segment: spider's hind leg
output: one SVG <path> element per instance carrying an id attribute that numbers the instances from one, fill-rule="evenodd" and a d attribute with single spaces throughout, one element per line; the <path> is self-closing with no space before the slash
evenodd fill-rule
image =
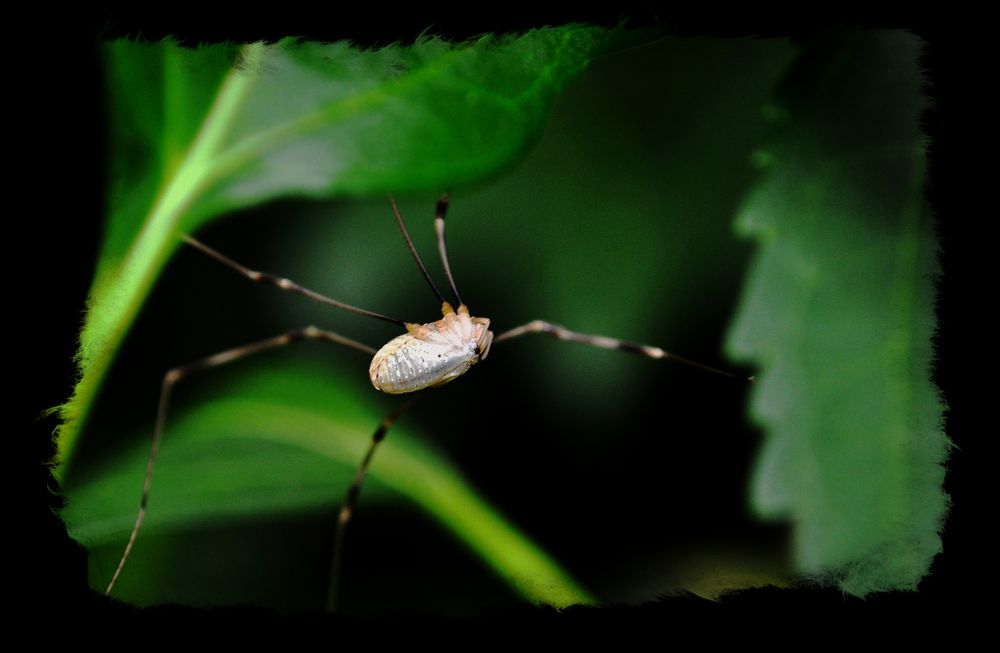
<path id="1" fill-rule="evenodd" d="M 399 418 L 415 402 L 414 397 L 401 404 L 391 412 L 385 416 L 373 434 L 371 442 L 348 490 L 338 515 L 335 533 L 327 600 L 327 611 L 336 612 L 337 608 L 346 528 L 356 510 L 362 486 L 375 452 L 379 445 L 384 439 L 388 431 Z"/>
<path id="2" fill-rule="evenodd" d="M 325 331 L 313 326 L 308 326 L 220 352 L 172 369 L 165 374 L 162 382 L 157 413 L 138 511 L 124 551 L 104 593 L 109 596 L 116 584 L 133 549 L 144 521 L 151 492 L 154 469 L 162 439 L 171 396 L 174 386 L 183 379 L 194 374 L 217 368 L 262 352 L 310 339 L 342 345 L 372 356 L 376 351 L 368 346 L 330 331 Z"/>

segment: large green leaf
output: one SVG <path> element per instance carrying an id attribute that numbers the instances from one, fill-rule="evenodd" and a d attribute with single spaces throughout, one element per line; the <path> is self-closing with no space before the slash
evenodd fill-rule
<path id="1" fill-rule="evenodd" d="M 332 373 L 320 373 L 315 365 L 271 364 L 245 373 L 239 383 L 228 385 L 220 396 L 203 395 L 203 404 L 194 413 L 175 415 L 169 427 L 169 442 L 158 462 L 155 502 L 143 531 L 144 540 L 174 530 L 264 514 L 285 514 L 327 507 L 331 498 L 344 494 L 371 439 L 372 425 L 378 422 L 378 412 L 344 390 L 352 386 Z M 478 496 L 440 454 L 408 435 L 406 427 L 395 429 L 379 453 L 365 492 L 366 507 L 383 499 L 386 489 L 394 490 L 430 512 L 528 600 L 562 606 L 592 601 L 586 592 L 560 570 L 557 564 Z M 72 537 L 89 549 L 102 552 L 95 564 L 113 569 L 121 553 L 121 534 L 130 531 L 136 512 L 136 489 L 148 455 L 148 446 L 137 446 L 110 461 L 93 480 L 74 487 L 68 507 L 62 513 Z M 144 588 L 151 574 L 143 549 L 149 550 L 144 541 L 115 595 L 143 604 L 181 598 Z M 248 596 L 215 594 L 232 602 L 246 602 Z M 135 433 L 133 440 L 141 445 L 147 442 L 148 433 Z"/>
<path id="2" fill-rule="evenodd" d="M 160 270 L 179 242 L 178 233 L 193 231 L 209 220 L 282 195 L 324 196 L 452 187 L 488 176 L 509 165 L 537 133 L 556 93 L 594 57 L 622 36 L 598 28 L 572 27 L 532 31 L 518 38 L 487 38 L 456 45 L 435 39 L 365 52 L 343 43 L 326 45 L 285 40 L 273 45 L 211 46 L 190 50 L 166 41 L 154 45 L 121 40 L 105 46 L 112 139 L 109 220 L 80 345 L 80 380 L 70 401 L 61 409 L 64 422 L 59 431 L 58 454 L 63 473 L 108 368 Z"/>
<path id="3" fill-rule="evenodd" d="M 923 106 L 918 39 L 903 32 L 847 33 L 811 45 L 785 84 L 770 145 L 760 155 L 768 174 L 740 211 L 738 227 L 760 243 L 749 284 L 728 344 L 735 353 L 758 363 L 761 369 L 753 397 L 753 415 L 767 430 L 767 438 L 755 468 L 752 501 L 760 515 L 794 520 L 796 533 L 795 559 L 801 572 L 834 582 L 852 594 L 917 587 L 941 547 L 939 532 L 948 501 L 941 488 L 949 443 L 942 430 L 942 403 L 930 379 L 934 325 L 935 242 L 930 211 L 922 196 L 925 177 L 924 143 L 918 120 Z"/>

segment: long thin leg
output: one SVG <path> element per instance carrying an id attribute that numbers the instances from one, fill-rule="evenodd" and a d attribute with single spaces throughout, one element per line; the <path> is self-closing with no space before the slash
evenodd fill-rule
<path id="1" fill-rule="evenodd" d="M 434 293 L 442 304 L 448 303 L 434 282 L 415 247 L 404 220 L 393 197 L 390 192 L 388 196 L 391 208 L 395 217 L 399 228 L 407 244 L 408 248 L 421 271 L 422 274 Z"/>
<path id="2" fill-rule="evenodd" d="M 188 244 L 234 270 L 250 280 L 259 283 L 273 285 L 285 291 L 304 296 L 318 302 L 350 312 L 406 326 L 407 322 L 392 317 L 343 303 L 301 286 L 288 279 L 250 269 L 220 253 L 207 245 L 188 235 L 182 233 L 181 238 Z"/>
<path id="3" fill-rule="evenodd" d="M 569 330 L 561 326 L 542 320 L 535 320 L 526 324 L 504 332 L 494 338 L 494 344 L 529 334 L 543 333 L 561 340 L 571 341 L 606 349 L 631 352 L 654 359 L 671 359 L 687 365 L 732 378 L 753 382 L 753 376 L 746 377 L 706 365 L 666 351 L 658 347 L 624 341 L 605 336 L 585 334 Z"/>
<path id="4" fill-rule="evenodd" d="M 162 383 L 158 409 L 145 476 L 142 495 L 137 516 L 124 552 L 112 577 L 105 591 L 105 596 L 111 593 L 131 553 L 144 520 L 150 493 L 155 464 L 162 436 L 171 394 L 174 385 L 182 379 L 194 373 L 212 369 L 253 355 L 265 351 L 308 339 L 324 341 L 345 346 L 373 356 L 377 351 L 366 345 L 332 332 L 321 330 L 314 326 L 306 326 L 280 335 L 227 350 L 170 370 L 164 376 Z"/>
<path id="5" fill-rule="evenodd" d="M 328 588 L 327 607 L 328 612 L 336 612 L 338 604 L 338 598 L 346 528 L 356 509 L 360 494 L 361 488 L 378 445 L 383 441 L 388 431 L 399 418 L 414 402 L 416 398 L 411 398 L 400 405 L 385 417 L 373 434 L 371 443 L 349 488 L 338 515 L 331 566 L 330 579 Z"/>
<path id="6" fill-rule="evenodd" d="M 452 274 L 447 254 L 445 235 L 445 220 L 449 204 L 449 197 L 446 192 L 437 200 L 435 222 L 434 222 L 439 254 L 447 277 L 452 290 L 460 306 L 464 304 L 461 298 Z"/>

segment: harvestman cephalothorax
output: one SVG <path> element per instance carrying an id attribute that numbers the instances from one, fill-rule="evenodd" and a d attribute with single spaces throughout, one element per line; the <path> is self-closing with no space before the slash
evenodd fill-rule
<path id="1" fill-rule="evenodd" d="M 343 303 L 301 286 L 288 279 L 250 269 L 187 234 L 182 236 L 184 242 L 252 281 L 270 285 L 349 312 L 394 323 L 406 328 L 406 332 L 377 349 L 330 331 L 308 326 L 220 352 L 170 370 L 164 375 L 138 512 L 127 543 L 105 592 L 111 594 L 133 550 L 146 515 L 156 459 L 163 435 L 173 387 L 182 379 L 195 373 L 222 366 L 267 350 L 310 339 L 340 345 L 373 356 L 368 375 L 375 389 L 388 394 L 406 394 L 445 384 L 461 376 L 490 353 L 491 346 L 528 334 L 546 334 L 555 338 L 606 349 L 630 352 L 654 359 L 669 359 L 714 373 L 738 379 L 746 378 L 668 352 L 658 347 L 629 342 L 605 336 L 585 334 L 539 319 L 494 335 L 488 318 L 473 316 L 461 297 L 450 268 L 445 242 L 445 219 L 449 204 L 448 195 L 443 195 L 437 202 L 434 222 L 438 249 L 444 271 L 458 305 L 457 310 L 441 293 L 416 250 L 395 200 L 389 195 L 390 206 L 407 245 L 422 274 L 441 303 L 442 319 L 423 324 L 408 322 Z M 376 450 L 390 428 L 413 402 L 406 400 L 384 417 L 374 433 L 338 514 L 332 557 L 327 606 L 330 611 L 336 611 L 346 528 L 356 509 L 362 485 Z"/>

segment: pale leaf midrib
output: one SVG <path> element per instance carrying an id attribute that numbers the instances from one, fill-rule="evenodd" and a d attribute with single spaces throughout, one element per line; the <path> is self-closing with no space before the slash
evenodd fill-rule
<path id="1" fill-rule="evenodd" d="M 147 295 L 159 267 L 175 244 L 171 239 L 185 210 L 204 188 L 206 179 L 200 172 L 203 163 L 220 143 L 248 89 L 250 78 L 241 76 L 236 68 L 231 67 L 223 81 L 202 126 L 174 175 L 164 181 L 150 210 L 118 267 L 119 274 L 108 273 L 104 278 L 106 283 L 113 278 L 126 287 L 105 285 L 92 291 L 88 314 L 120 306 L 116 318 L 99 321 L 107 327 L 95 333 L 94 318 L 89 317 L 81 335 L 81 348 L 93 352 L 80 370 L 80 380 L 68 403 L 75 406 L 62 414 L 73 416 L 73 421 L 67 421 L 59 428 L 55 474 L 59 481 L 65 477 L 74 447 L 98 390 L 129 325 L 137 314 L 142 302 L 136 299 Z M 243 47 L 246 59 L 252 60 L 260 55 L 261 43 Z M 92 343 L 99 339 L 102 345 L 93 348 Z"/>

